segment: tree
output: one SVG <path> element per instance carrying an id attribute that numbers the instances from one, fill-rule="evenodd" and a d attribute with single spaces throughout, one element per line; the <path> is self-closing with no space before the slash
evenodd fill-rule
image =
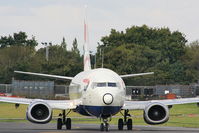
<path id="1" fill-rule="evenodd" d="M 111 69 L 116 72 L 120 74 L 140 73 L 143 72 L 149 71 L 153 71 L 153 67 L 156 62 L 156 60 L 160 53 L 158 51 L 150 49 L 149 47 L 142 46 L 135 44 L 124 44 L 117 47 L 115 47 L 110 50 L 106 50 L 106 47 L 104 50 L 104 67 L 107 68 Z M 140 78 L 135 78 L 132 80 L 126 81 L 132 85 L 143 85 Z M 144 85 L 154 84 L 153 83 L 155 82 L 152 80 L 148 81 L 148 83 Z M 99 68 L 101 62 L 99 59 L 97 63 Z M 152 79 L 154 79 L 153 77 L 152 75 Z"/>
<path id="2" fill-rule="evenodd" d="M 186 47 L 185 54 L 182 58 L 184 64 L 186 68 L 185 71 L 187 79 L 190 82 L 197 82 L 195 81 L 199 80 L 199 41 L 195 41 L 193 42 L 192 42 L 188 45 Z"/>
<path id="3" fill-rule="evenodd" d="M 49 59 L 47 62 L 45 59 L 45 48 L 41 48 L 39 49 L 34 57 L 35 58 L 31 60 L 34 61 L 30 64 L 32 64 L 34 68 L 33 67 L 34 72 L 38 72 L 51 74 L 58 75 L 74 76 L 78 73 L 82 71 L 82 66 L 80 62 L 81 62 L 81 58 L 80 55 L 78 55 L 71 51 L 66 51 L 66 49 L 59 45 L 51 45 L 53 46 L 49 46 Z M 66 81 L 62 82 L 60 83 L 66 83 L 64 82 Z"/>
<path id="4" fill-rule="evenodd" d="M 66 49 L 67 52 L 67 46 L 64 36 L 61 43 L 61 47 L 65 49 Z"/>
<path id="5" fill-rule="evenodd" d="M 14 70 L 22 70 L 24 71 L 31 70 L 29 69 L 31 65 L 30 62 L 35 53 L 35 51 L 32 47 L 16 46 L 11 46 L 9 47 L 8 47 L 0 49 L 0 82 L 3 83 L 10 83 L 11 81 L 11 79 L 14 75 Z"/>
<path id="6" fill-rule="evenodd" d="M 48 62 L 45 58 L 46 50 L 45 48 L 40 48 L 37 52 L 30 42 L 35 40 L 33 39 L 28 40 L 26 34 L 24 33 L 20 33 L 18 34 L 14 34 L 14 36 L 3 37 L 2 36 L 0 40 L 2 45 L 1 44 L 0 53 L 0 82 L 3 83 L 11 83 L 11 79 L 14 75 L 14 70 L 28 71 L 35 72 L 52 74 L 59 75 L 75 76 L 78 73 L 82 71 L 82 58 L 79 53 L 79 51 L 77 47 L 77 41 L 75 38 L 73 46 L 73 51 L 67 51 L 66 48 L 66 43 L 64 37 L 63 40 L 62 45 L 50 45 L 49 48 L 49 58 Z M 23 80 L 54 80 L 52 79 L 28 75 L 15 74 L 15 78 Z M 62 82 L 60 81 L 56 83 L 65 83 L 65 81 Z"/>
<path id="7" fill-rule="evenodd" d="M 98 46 L 97 51 L 98 56 L 100 49 L 104 49 L 104 66 L 105 66 L 119 72 L 119 74 L 136 73 L 142 72 L 153 71 L 155 72 L 156 81 L 158 84 L 181 83 L 187 84 L 187 79 L 185 71 L 187 69 L 185 65 L 182 61 L 182 57 L 185 53 L 186 44 L 187 40 L 185 39 L 185 35 L 178 31 L 171 32 L 168 28 L 151 28 L 145 25 L 141 26 L 133 26 L 128 28 L 124 31 L 117 31 L 113 28 L 108 36 L 102 37 L 101 42 L 102 40 L 102 45 Z M 134 79 L 131 79 L 131 84 L 135 85 Z"/>
<path id="8" fill-rule="evenodd" d="M 77 53 L 75 54 L 80 54 L 78 47 L 77 39 L 76 38 L 73 40 L 72 47 L 72 52 Z"/>
<path id="9" fill-rule="evenodd" d="M 185 44 L 187 41 L 183 33 L 176 31 L 172 32 L 167 28 L 159 28 L 161 29 L 155 28 L 149 28 L 148 26 L 144 25 L 140 27 L 138 26 L 132 26 L 131 28 L 127 28 L 125 32 L 122 31 L 120 32 L 113 29 L 112 28 L 111 32 L 109 36 L 102 37 L 101 42 L 102 40 L 103 45 L 101 46 L 106 47 L 116 47 L 125 44 L 136 44 L 140 45 L 147 46 L 152 49 L 161 51 L 163 60 L 164 59 L 169 58 L 169 60 L 172 64 L 173 63 L 179 59 L 184 53 L 185 48 Z"/>
<path id="10" fill-rule="evenodd" d="M 8 36 L 1 36 L 0 41 L 0 48 L 3 48 L 13 46 L 29 46 L 34 48 L 38 45 L 37 41 L 36 41 L 34 36 L 33 35 L 31 39 L 28 39 L 28 37 L 25 32 L 20 31 L 19 33 L 14 33 L 13 36 L 8 35 L 10 36 L 6 37 Z"/>

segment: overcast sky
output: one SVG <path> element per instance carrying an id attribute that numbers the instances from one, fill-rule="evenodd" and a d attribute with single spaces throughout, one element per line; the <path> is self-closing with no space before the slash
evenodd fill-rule
<path id="1" fill-rule="evenodd" d="M 73 40 L 76 36 L 79 46 L 82 52 L 83 38 L 84 5 L 88 5 L 87 11 L 87 15 L 89 26 L 89 35 L 90 49 L 94 51 L 96 50 L 97 42 L 100 42 L 101 37 L 109 34 L 112 27 L 113 28 L 120 31 L 125 29 L 134 25 L 140 26 L 145 24 L 151 27 L 168 27 L 173 31 L 177 30 L 185 34 L 189 42 L 199 39 L 199 0 L 97 0 L 28 0 L 0 0 L 0 36 L 11 35 L 15 32 L 24 31 L 30 36 L 34 35 L 40 44 L 41 46 L 41 42 L 51 42 L 54 44 L 60 43 L 64 36 L 70 49 Z"/>

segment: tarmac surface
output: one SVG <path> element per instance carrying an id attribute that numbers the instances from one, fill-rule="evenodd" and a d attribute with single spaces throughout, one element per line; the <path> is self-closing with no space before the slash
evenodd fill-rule
<path id="1" fill-rule="evenodd" d="M 27 122 L 21 123 L 20 121 L 19 123 L 13 122 L 0 122 L 0 133 L 89 133 L 89 132 L 93 133 L 97 132 L 101 132 L 99 129 L 99 125 L 95 124 L 76 124 L 72 125 L 72 130 L 65 130 L 63 126 L 63 130 L 56 130 L 56 123 L 51 123 L 42 125 L 38 124 L 34 124 Z M 199 132 L 199 128 L 191 128 L 173 127 L 167 127 L 149 126 L 134 126 L 133 131 L 129 131 L 125 129 L 123 131 L 119 131 L 117 130 L 117 126 L 111 124 L 109 133 L 115 133 L 113 132 L 122 133 L 130 132 L 137 133 L 194 133 Z"/>

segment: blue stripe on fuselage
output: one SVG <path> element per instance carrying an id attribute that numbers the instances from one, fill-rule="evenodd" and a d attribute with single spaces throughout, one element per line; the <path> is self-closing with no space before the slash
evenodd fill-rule
<path id="1" fill-rule="evenodd" d="M 98 117 L 106 118 L 111 116 L 114 115 L 120 111 L 122 107 L 120 106 L 92 106 L 84 105 L 80 105 L 79 107 L 78 105 L 78 110 L 79 108 L 78 112 L 83 115 L 85 115 L 81 113 L 86 111 L 88 114 Z"/>

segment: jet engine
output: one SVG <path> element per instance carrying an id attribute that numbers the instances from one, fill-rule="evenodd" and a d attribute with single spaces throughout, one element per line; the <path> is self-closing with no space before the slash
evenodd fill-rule
<path id="1" fill-rule="evenodd" d="M 31 122 L 34 123 L 44 124 L 49 122 L 52 118 L 52 110 L 48 104 L 42 101 L 36 101 L 32 103 L 28 106 L 28 108 L 26 114 L 27 119 Z"/>
<path id="2" fill-rule="evenodd" d="M 156 124 L 161 124 L 167 122 L 169 119 L 169 111 L 168 107 L 163 104 L 159 103 L 152 103 L 150 104 L 145 108 L 144 113 L 144 119 L 147 124 L 155 125 Z"/>

